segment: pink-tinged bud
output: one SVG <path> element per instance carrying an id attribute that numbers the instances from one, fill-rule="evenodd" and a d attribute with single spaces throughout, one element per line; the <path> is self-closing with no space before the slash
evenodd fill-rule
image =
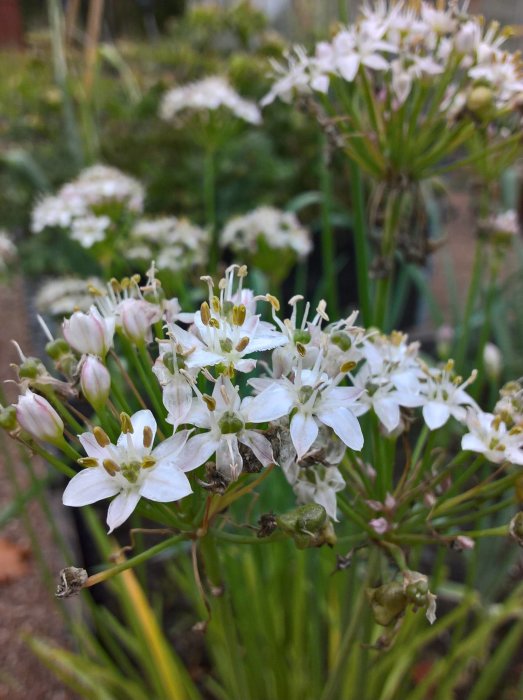
<path id="1" fill-rule="evenodd" d="M 377 534 L 381 535 L 387 533 L 391 528 L 390 524 L 385 518 L 381 517 L 380 518 L 369 520 L 369 524 Z"/>
<path id="2" fill-rule="evenodd" d="M 25 394 L 19 397 L 18 402 L 15 407 L 17 419 L 20 426 L 33 437 L 48 442 L 56 444 L 60 443 L 63 438 L 64 425 L 59 415 L 47 400 L 39 395 L 27 390 Z"/>
<path id="3" fill-rule="evenodd" d="M 81 362 L 80 371 L 80 384 L 82 393 L 87 400 L 97 412 L 103 408 L 107 401 L 109 395 L 111 384 L 111 380 L 110 373 L 102 362 L 95 356 L 90 355 L 84 357 Z"/>
<path id="4" fill-rule="evenodd" d="M 74 312 L 69 319 L 66 319 L 63 324 L 63 335 L 71 347 L 81 354 L 85 354 L 96 355 L 100 357 L 104 357 L 112 346 L 115 327 L 114 317 L 106 319 L 101 316 L 96 307 L 92 306 L 88 313 L 79 312 Z"/>
<path id="5" fill-rule="evenodd" d="M 120 304 L 120 321 L 122 329 L 127 338 L 135 344 L 141 344 L 150 337 L 151 333 L 150 329 L 153 324 L 161 319 L 162 311 L 159 306 L 140 299 L 127 299 Z"/>

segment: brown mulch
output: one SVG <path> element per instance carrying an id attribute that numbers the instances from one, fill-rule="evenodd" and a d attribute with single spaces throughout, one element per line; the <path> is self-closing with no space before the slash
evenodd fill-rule
<path id="1" fill-rule="evenodd" d="M 44 580 L 38 563 L 39 557 L 43 560 L 54 578 L 63 565 L 63 558 L 53 540 L 47 518 L 38 503 L 33 501 L 26 510 L 28 520 L 37 536 L 38 552 L 34 550 L 22 517 L 12 520 L 0 533 L 4 555 L 0 560 L 0 700 L 69 700 L 74 697 L 38 660 L 25 643 L 24 636 L 34 636 L 65 647 L 70 644 L 65 631 L 65 626 L 54 597 L 54 580 Z M 8 286 L 0 286 L 0 379 L 5 380 L 14 376 L 8 365 L 18 359 L 10 340 L 15 337 L 27 353 L 32 351 L 25 294 L 21 282 L 15 281 Z M 22 489 L 29 481 L 26 470 L 17 458 L 16 444 L 10 443 L 9 454 L 0 454 L 0 514 L 11 502 L 15 495 L 15 489 L 8 470 L 9 460 L 16 468 L 16 477 Z M 16 386 L 7 384 L 5 390 L 10 400 L 16 400 Z M 45 496 L 53 512 L 59 513 L 60 504 L 51 497 Z M 34 460 L 34 466 L 39 474 L 43 474 L 43 465 Z M 58 526 L 65 527 L 59 517 Z M 15 561 L 19 553 L 18 568 Z"/>

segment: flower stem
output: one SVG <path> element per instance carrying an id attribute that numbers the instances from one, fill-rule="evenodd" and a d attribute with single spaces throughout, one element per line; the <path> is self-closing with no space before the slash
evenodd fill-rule
<path id="1" fill-rule="evenodd" d="M 206 218 L 205 225 L 209 227 L 211 237 L 209 267 L 212 275 L 216 270 L 219 257 L 218 234 L 216 216 L 216 164 L 215 160 L 216 150 L 211 146 L 206 148 L 204 157 L 203 190 L 205 216 Z"/>
<path id="2" fill-rule="evenodd" d="M 351 194 L 354 222 L 354 239 L 356 263 L 356 270 L 358 297 L 362 323 L 366 327 L 371 321 L 371 309 L 369 283 L 369 271 L 370 267 L 365 216 L 365 211 L 363 183 L 360 167 L 351 158 L 349 162 L 350 172 Z"/>
<path id="3" fill-rule="evenodd" d="M 326 295 L 329 310 L 334 316 L 338 316 L 337 279 L 335 265 L 335 260 L 336 256 L 334 236 L 331 219 L 332 205 L 332 181 L 329 169 L 329 148 L 326 136 L 322 136 L 321 143 L 320 184 L 322 195 L 321 215 L 322 223 L 322 230 L 321 239 L 323 270 L 325 283 Z"/>
<path id="4" fill-rule="evenodd" d="M 124 571 L 135 567 L 150 559 L 157 554 L 165 550 L 186 539 L 186 535 L 176 535 L 163 541 L 141 553 L 123 562 L 98 573 L 90 576 L 87 580 L 84 586 L 85 588 L 90 587 L 107 580 Z"/>

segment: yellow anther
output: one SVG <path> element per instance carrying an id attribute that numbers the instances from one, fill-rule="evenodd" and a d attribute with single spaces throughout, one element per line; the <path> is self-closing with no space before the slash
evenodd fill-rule
<path id="1" fill-rule="evenodd" d="M 153 440 L 153 432 L 150 426 L 145 426 L 143 430 L 143 444 L 145 448 L 150 448 L 152 444 Z"/>
<path id="2" fill-rule="evenodd" d="M 214 328 L 218 329 L 220 328 L 220 324 L 217 318 L 210 318 L 208 325 Z"/>
<path id="3" fill-rule="evenodd" d="M 153 457 L 149 455 L 150 456 L 145 456 L 142 460 L 142 468 L 146 469 L 149 468 L 153 467 L 156 463 L 156 459 Z"/>
<path id="4" fill-rule="evenodd" d="M 112 288 L 115 293 L 121 292 L 122 288 L 119 281 L 115 278 L 114 277 L 110 280 L 110 284 Z"/>
<path id="5" fill-rule="evenodd" d="M 93 434 L 97 443 L 101 447 L 105 447 L 112 443 L 111 442 L 110 439 L 105 431 L 101 427 L 97 426 L 93 430 Z"/>
<path id="6" fill-rule="evenodd" d="M 240 265 L 237 271 L 237 275 L 239 278 L 243 278 L 247 276 L 248 272 L 248 270 L 247 265 Z"/>
<path id="7" fill-rule="evenodd" d="M 275 311 L 279 311 L 280 309 L 280 303 L 278 299 L 274 296 L 268 293 L 265 297 L 267 301 L 271 304 Z"/>
<path id="8" fill-rule="evenodd" d="M 106 471 L 109 475 L 114 476 L 116 472 L 120 471 L 119 470 L 119 467 L 117 463 L 110 459 L 107 459 L 103 460 L 103 466 Z"/>
<path id="9" fill-rule="evenodd" d="M 355 368 L 357 363 L 353 361 L 347 361 L 341 365 L 340 370 L 341 373 L 346 373 L 351 371 Z"/>
<path id="10" fill-rule="evenodd" d="M 304 357 L 306 354 L 306 349 L 304 345 L 302 343 L 298 342 L 296 343 L 296 347 L 298 354 L 302 357 Z"/>
<path id="11" fill-rule="evenodd" d="M 123 290 L 128 289 L 131 284 L 129 277 L 125 276 L 127 277 L 122 278 L 121 282 L 120 283 Z"/>
<path id="12" fill-rule="evenodd" d="M 212 319 L 209 305 L 205 300 L 201 305 L 200 309 L 202 321 L 205 326 L 209 325 Z"/>
<path id="13" fill-rule="evenodd" d="M 233 312 L 232 316 L 233 320 L 233 324 L 238 326 L 242 326 L 245 321 L 246 315 L 246 309 L 245 305 L 241 304 L 233 307 Z"/>
<path id="14" fill-rule="evenodd" d="M 98 459 L 90 457 L 85 457 L 77 460 L 77 462 L 80 466 L 89 468 L 98 466 Z"/>
<path id="15" fill-rule="evenodd" d="M 216 402 L 214 398 L 204 393 L 202 397 L 207 407 L 210 411 L 214 411 L 216 408 Z"/>
<path id="16" fill-rule="evenodd" d="M 237 352 L 241 352 L 246 349 L 250 341 L 249 337 L 243 337 L 238 343 L 235 348 Z"/>
<path id="17" fill-rule="evenodd" d="M 121 429 L 122 433 L 134 433 L 134 428 L 133 428 L 130 416 L 126 412 L 121 412 L 120 415 Z"/>
<path id="18" fill-rule="evenodd" d="M 211 302 L 213 311 L 217 314 L 219 314 L 221 310 L 221 306 L 219 298 L 216 295 L 212 297 Z"/>

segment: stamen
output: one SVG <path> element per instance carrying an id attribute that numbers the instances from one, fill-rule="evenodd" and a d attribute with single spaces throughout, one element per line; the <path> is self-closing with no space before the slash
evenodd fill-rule
<path id="1" fill-rule="evenodd" d="M 128 433 L 133 434 L 134 430 L 131 420 L 130 416 L 125 412 L 121 412 L 120 414 L 121 430 L 124 434 Z"/>
<path id="2" fill-rule="evenodd" d="M 91 468 L 92 467 L 97 467 L 98 465 L 98 459 L 91 457 L 84 457 L 78 459 L 77 462 L 80 466 Z"/>
<path id="3" fill-rule="evenodd" d="M 103 460 L 103 466 L 106 471 L 110 476 L 114 476 L 119 470 L 119 467 L 117 463 L 112 460 L 108 459 L 104 459 L 106 460 Z"/>
<path id="4" fill-rule="evenodd" d="M 93 430 L 93 435 L 96 441 L 100 447 L 105 447 L 111 444 L 111 442 L 106 432 L 99 426 L 95 426 Z"/>
<path id="5" fill-rule="evenodd" d="M 243 352 L 246 348 L 250 342 L 250 338 L 248 337 L 243 337 L 238 343 L 234 349 L 238 352 Z"/>
<path id="6" fill-rule="evenodd" d="M 206 394 L 202 394 L 202 398 L 206 405 L 209 411 L 214 411 L 216 408 L 216 402 L 214 398 Z"/>
<path id="7" fill-rule="evenodd" d="M 204 325 L 207 326 L 209 325 L 212 318 L 211 315 L 209 304 L 205 301 L 201 304 L 200 310 L 201 314 L 201 318 Z"/>
<path id="8" fill-rule="evenodd" d="M 145 426 L 143 430 L 143 446 L 146 448 L 150 448 L 152 444 L 153 440 L 153 434 L 152 430 L 150 426 Z"/>

